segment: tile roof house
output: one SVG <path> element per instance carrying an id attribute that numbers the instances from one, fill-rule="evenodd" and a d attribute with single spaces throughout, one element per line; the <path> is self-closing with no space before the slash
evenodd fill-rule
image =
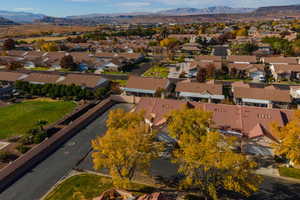
<path id="1" fill-rule="evenodd" d="M 198 55 L 200 56 L 196 56 L 195 59 L 196 61 L 205 62 L 222 62 L 222 57 L 220 56 L 204 55 Z"/>
<path id="2" fill-rule="evenodd" d="M 0 81 L 11 82 L 15 82 L 19 80 L 21 80 L 27 77 L 29 75 L 22 73 L 16 72 L 12 72 L 0 71 Z"/>
<path id="3" fill-rule="evenodd" d="M 109 82 L 108 80 L 101 77 L 102 76 L 94 75 L 75 74 L 67 74 L 64 79 L 59 82 L 59 84 L 68 85 L 72 85 L 72 84 L 86 88 L 91 89 L 95 89 L 101 87 L 105 87 Z"/>
<path id="4" fill-rule="evenodd" d="M 295 65 L 300 64 L 300 62 L 299 58 L 295 57 L 265 57 L 260 60 L 264 63 L 265 63 L 273 65 Z"/>
<path id="5" fill-rule="evenodd" d="M 67 53 L 65 52 L 47 52 L 47 53 L 43 55 L 43 63 L 47 66 L 54 69 L 61 69 L 60 63 L 63 57 L 67 55 Z"/>
<path id="6" fill-rule="evenodd" d="M 246 84 L 242 85 L 243 84 L 239 85 L 241 86 L 235 85 L 232 86 L 232 91 L 234 96 L 234 100 L 236 104 L 243 105 L 247 105 L 263 107 L 267 107 L 271 108 L 275 107 L 280 108 L 288 108 L 291 103 L 292 103 L 292 99 L 290 95 L 290 91 L 288 90 L 279 89 L 273 86 L 269 86 L 264 88 L 255 88 L 250 86 Z"/>
<path id="7" fill-rule="evenodd" d="M 170 88 L 170 82 L 168 79 L 150 78 L 141 77 L 135 76 L 130 76 L 129 78 L 126 86 L 122 88 L 123 92 L 127 94 L 127 95 L 142 96 L 154 96 L 156 92 L 160 89 L 164 90 L 164 92 L 168 92 Z"/>
<path id="8" fill-rule="evenodd" d="M 288 65 L 284 64 L 276 65 L 274 64 L 270 66 L 271 71 L 273 76 L 277 81 L 284 80 L 300 80 L 300 65 Z"/>
<path id="9" fill-rule="evenodd" d="M 210 102 L 219 102 L 225 98 L 223 94 L 223 85 L 219 84 L 207 83 L 203 83 L 187 81 L 181 81 L 176 84 L 176 93 L 177 97 L 182 98 L 184 98 L 188 100 L 193 100 L 197 101 L 205 99 L 209 101 Z"/>
<path id="10" fill-rule="evenodd" d="M 252 80 L 256 80 L 258 81 L 264 79 L 265 75 L 265 69 L 264 71 L 265 66 L 262 64 L 243 64 L 233 63 L 229 63 L 227 66 L 230 72 L 234 67 L 236 69 L 238 73 L 241 72 L 245 72 L 246 76 L 252 79 Z"/>
<path id="11" fill-rule="evenodd" d="M 164 126 L 167 120 L 165 116 L 173 110 L 181 109 L 187 105 L 196 109 L 201 109 L 207 112 L 212 112 L 212 122 L 213 120 L 212 128 L 216 128 L 222 133 L 246 138 L 254 140 L 259 138 L 266 137 L 276 142 L 276 136 L 271 133 L 270 128 L 271 123 L 277 122 L 282 127 L 293 117 L 294 112 L 290 110 L 272 109 L 243 106 L 217 104 L 193 102 L 182 101 L 170 99 L 146 98 L 141 98 L 140 102 L 136 105 L 135 111 L 145 111 L 146 122 L 155 127 L 160 127 Z"/>
<path id="12" fill-rule="evenodd" d="M 257 57 L 255 56 L 238 56 L 232 55 L 234 56 L 229 56 L 227 57 L 227 61 L 230 63 L 245 64 L 253 64 L 257 63 Z"/>
<path id="13" fill-rule="evenodd" d="M 64 77 L 57 74 L 43 73 L 32 73 L 22 80 L 23 81 L 30 82 L 32 84 L 55 84 L 63 80 L 64 78 Z"/>

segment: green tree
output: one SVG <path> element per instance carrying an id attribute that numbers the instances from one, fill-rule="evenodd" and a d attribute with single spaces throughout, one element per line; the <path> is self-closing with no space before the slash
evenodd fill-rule
<path id="1" fill-rule="evenodd" d="M 69 55 L 65 56 L 61 59 L 61 60 L 60 64 L 62 68 L 71 70 L 75 70 L 77 66 L 75 62 L 74 61 L 73 56 Z"/>
<path id="2" fill-rule="evenodd" d="M 16 44 L 14 40 L 12 39 L 6 39 L 5 41 L 4 39 L 3 46 L 3 50 L 10 50 L 14 49 Z"/>

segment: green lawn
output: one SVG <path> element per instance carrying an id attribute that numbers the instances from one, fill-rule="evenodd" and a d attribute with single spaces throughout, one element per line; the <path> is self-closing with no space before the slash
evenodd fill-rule
<path id="1" fill-rule="evenodd" d="M 128 75 L 128 73 L 127 72 L 113 71 L 106 71 L 102 72 L 102 74 L 113 75 Z"/>
<path id="2" fill-rule="evenodd" d="M 163 78 L 167 78 L 169 73 L 169 69 L 165 67 L 157 66 L 155 66 L 151 68 L 143 74 L 143 76 L 148 77 Z"/>
<path id="3" fill-rule="evenodd" d="M 67 179 L 67 180 L 63 182 L 59 185 L 52 191 L 48 194 L 44 200 L 56 200 L 60 199 L 67 200 L 80 200 L 80 198 L 87 199 L 92 199 L 96 197 L 100 196 L 101 193 L 109 189 L 113 188 L 113 186 L 110 178 L 97 175 L 93 174 L 80 174 L 82 175 L 77 175 Z M 137 184 L 133 184 L 134 188 L 138 191 L 147 191 L 151 192 L 155 189 L 144 185 Z"/>
<path id="4" fill-rule="evenodd" d="M 280 175 L 282 176 L 289 177 L 293 178 L 300 179 L 300 169 L 293 168 L 281 167 L 280 166 L 279 171 Z"/>
<path id="5" fill-rule="evenodd" d="M 29 101 L 27 102 L 19 103 L 12 105 L 6 107 L 0 108 L 0 139 L 5 139 L 14 136 L 21 135 L 25 133 L 29 130 L 33 128 L 38 120 L 46 120 L 50 123 L 53 123 L 57 121 L 67 114 L 73 111 L 76 106 L 76 104 L 72 102 L 56 101 Z"/>

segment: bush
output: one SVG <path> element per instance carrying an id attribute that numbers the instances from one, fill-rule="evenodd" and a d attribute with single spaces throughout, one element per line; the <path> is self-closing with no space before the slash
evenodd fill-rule
<path id="1" fill-rule="evenodd" d="M 284 167 L 280 167 L 279 170 L 280 176 L 290 177 L 293 178 L 300 179 L 300 169 L 292 168 Z"/>
<path id="2" fill-rule="evenodd" d="M 19 152 L 23 154 L 30 150 L 31 148 L 22 144 L 16 147 L 16 148 Z"/>
<path id="3" fill-rule="evenodd" d="M 9 152 L 5 151 L 0 151 L 0 162 L 10 162 L 10 161 L 15 159 L 17 156 Z"/>
<path id="4" fill-rule="evenodd" d="M 34 144 L 38 144 L 45 140 L 47 137 L 47 133 L 44 131 L 42 131 L 34 135 L 33 140 Z"/>

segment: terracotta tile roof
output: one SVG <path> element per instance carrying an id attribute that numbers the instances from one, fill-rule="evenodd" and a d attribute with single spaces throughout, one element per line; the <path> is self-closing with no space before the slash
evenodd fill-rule
<path id="1" fill-rule="evenodd" d="M 169 83 L 169 81 L 168 79 L 150 78 L 141 77 L 135 76 L 130 76 L 126 86 L 126 88 L 140 89 L 145 90 L 151 90 L 155 91 L 156 90 L 159 88 L 166 89 Z"/>
<path id="2" fill-rule="evenodd" d="M 227 60 L 230 62 L 243 62 L 256 63 L 257 61 L 257 60 L 256 56 L 228 56 Z"/>
<path id="3" fill-rule="evenodd" d="M 222 57 L 220 56 L 203 55 L 198 55 L 200 56 L 196 56 L 195 59 L 196 61 L 207 62 L 213 62 L 217 61 L 215 62 L 220 62 L 222 61 Z"/>
<path id="4" fill-rule="evenodd" d="M 102 78 L 102 77 L 96 75 L 92 75 L 74 74 L 68 74 L 63 81 L 59 82 L 59 84 L 70 85 L 75 84 L 73 85 L 84 86 L 90 88 L 95 88 L 100 84 L 106 82 L 107 80 Z"/>
<path id="5" fill-rule="evenodd" d="M 271 109 L 255 107 L 230 105 L 218 104 L 203 103 L 182 101 L 169 99 L 147 98 L 141 98 L 141 101 L 137 105 L 135 110 L 138 111 L 144 110 L 146 114 L 146 118 L 152 119 L 155 126 L 159 126 L 163 125 L 166 121 L 165 116 L 173 110 L 181 109 L 184 106 L 188 104 L 193 106 L 197 109 L 201 109 L 212 113 L 213 127 L 218 129 L 225 130 L 231 130 L 236 131 L 242 133 L 244 137 L 252 138 L 259 137 L 263 135 L 268 137 L 272 139 L 277 138 L 271 134 L 270 127 L 271 123 L 277 122 L 281 126 L 286 124 L 292 117 L 294 111 L 290 110 Z"/>
<path id="6" fill-rule="evenodd" d="M 7 55 L 9 56 L 18 57 L 23 57 L 26 53 L 26 51 L 16 50 L 9 50 L 11 51 L 7 51 Z"/>
<path id="7" fill-rule="evenodd" d="M 1 71 L 0 74 L 0 81 L 5 81 L 14 82 L 18 80 L 23 76 L 25 75 L 23 73 L 15 72 L 7 72 Z"/>
<path id="8" fill-rule="evenodd" d="M 274 71 L 277 73 L 296 72 L 300 72 L 300 65 L 274 65 Z"/>
<path id="9" fill-rule="evenodd" d="M 229 63 L 228 66 L 229 69 L 236 68 L 234 69 L 241 70 L 250 71 L 254 69 L 260 70 L 264 70 L 264 65 L 262 64 L 247 64 L 233 63 Z"/>
<path id="10" fill-rule="evenodd" d="M 297 58 L 298 57 L 267 57 L 262 59 L 265 61 L 263 62 L 267 63 L 271 63 L 276 64 L 276 63 L 281 64 L 299 64 Z"/>
<path id="11" fill-rule="evenodd" d="M 202 94 L 204 93 L 208 93 L 214 95 L 222 95 L 223 93 L 223 86 L 221 85 L 216 84 L 212 84 L 193 82 L 186 82 L 185 81 L 177 83 L 176 90 L 176 92 L 185 92 L 198 93 Z"/>
<path id="12" fill-rule="evenodd" d="M 204 68 L 209 68 L 207 67 L 212 66 L 216 69 L 221 69 L 222 67 L 222 62 L 198 62 L 198 66 Z"/>
<path id="13" fill-rule="evenodd" d="M 45 73 L 32 73 L 30 74 L 29 75 L 29 76 L 22 80 L 29 82 L 44 83 L 50 83 L 54 84 L 58 82 L 61 77 L 60 75 Z"/>
<path id="14" fill-rule="evenodd" d="M 278 102 L 282 102 L 291 103 L 292 101 L 289 90 L 284 90 L 265 88 L 254 88 L 238 87 L 234 87 L 234 97 L 237 98 L 246 98 L 250 99 L 267 100 Z"/>

